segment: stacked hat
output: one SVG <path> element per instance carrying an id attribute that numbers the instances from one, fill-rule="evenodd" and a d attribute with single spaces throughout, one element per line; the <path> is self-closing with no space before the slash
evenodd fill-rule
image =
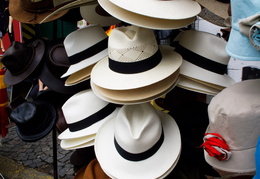
<path id="1" fill-rule="evenodd" d="M 60 145 L 63 149 L 70 150 L 87 147 L 93 145 L 96 133 L 100 126 L 107 120 L 113 117 L 117 113 L 118 109 L 114 104 L 105 101 L 100 99 L 93 93 L 91 89 L 87 89 L 77 93 L 72 96 L 63 104 L 62 109 L 65 120 L 67 124 L 68 128 L 61 133 L 58 137 L 61 141 Z"/>
<path id="2" fill-rule="evenodd" d="M 187 30 L 180 33 L 171 45 L 175 47 L 175 51 L 182 55 L 183 59 L 183 62 L 180 69 L 180 74 L 181 78 L 178 84 L 180 87 L 197 92 L 212 95 L 216 94 L 225 88 L 236 82 L 226 74 L 228 64 L 230 57 L 226 52 L 225 48 L 227 42 L 223 39 L 215 35 L 205 32 L 194 30 Z"/>
<path id="3" fill-rule="evenodd" d="M 46 44 L 46 48 L 44 58 L 44 62 L 43 67 L 39 75 L 39 79 L 49 88 L 57 92 L 67 94 L 74 94 L 82 90 L 84 90 L 90 88 L 90 80 L 86 80 L 82 83 L 76 84 L 78 85 L 69 86 L 65 86 L 65 82 L 68 78 L 60 78 L 60 76 L 66 72 L 70 66 L 69 58 L 68 57 L 63 44 L 63 39 L 56 39 L 58 40 L 47 41 Z"/>
<path id="4" fill-rule="evenodd" d="M 147 102 L 159 97 L 165 94 L 175 86 L 177 82 L 179 74 L 179 69 L 182 62 L 182 57 L 169 46 L 158 46 L 154 34 L 152 30 L 132 25 L 133 26 L 121 27 L 116 28 L 110 33 L 108 44 L 108 57 L 101 60 L 94 66 L 91 72 L 91 86 L 95 94 L 102 99 L 117 104 L 133 104 Z"/>
<path id="5" fill-rule="evenodd" d="M 39 75 L 42 63 L 45 50 L 45 44 L 44 40 L 38 38 L 27 44 L 19 42 L 18 41 L 14 41 L 11 45 L 5 52 L 2 58 L 1 57 L 1 61 L 6 68 L 7 70 L 4 77 L 4 82 L 8 85 L 14 85 L 19 83 L 25 80 L 25 79 L 37 77 Z"/>
<path id="6" fill-rule="evenodd" d="M 127 23 L 138 26 L 153 29 L 176 29 L 188 26 L 195 21 L 197 15 L 200 13 L 201 9 L 200 5 L 196 2 L 192 0 L 167 1 L 145 0 L 137 0 L 133 1 L 125 0 L 98 0 L 99 4 L 110 14 L 120 20 Z"/>
<path id="7" fill-rule="evenodd" d="M 255 172 L 256 168 L 255 161 L 255 154 L 258 138 L 260 135 L 260 83 L 260 79 L 252 79 L 235 83 L 229 87 L 226 88 L 216 95 L 211 101 L 208 107 L 209 121 L 208 127 L 205 133 L 203 146 L 205 150 L 204 151 L 206 161 L 212 166 L 217 169 L 224 171 L 236 173 L 242 173 Z"/>
<path id="8" fill-rule="evenodd" d="M 108 37 L 102 27 L 103 26 L 96 24 L 98 25 L 91 25 L 77 30 L 72 32 L 68 35 L 66 37 L 63 43 L 64 43 L 65 50 L 68 56 L 69 61 L 70 65 L 68 69 L 61 77 L 62 78 L 67 77 L 66 82 L 65 80 L 65 85 L 72 86 L 87 80 L 90 78 L 90 74 L 93 67 L 97 62 L 107 56 Z"/>
<path id="9" fill-rule="evenodd" d="M 35 1 L 29 0 L 9 0 L 9 12 L 12 17 L 16 20 L 23 23 L 32 24 L 38 24 L 44 22 L 48 22 L 59 18 L 66 14 L 70 9 L 75 8 L 79 6 L 92 3 L 95 0 L 61 0 L 63 1 L 57 0 L 39 0 Z"/>
<path id="10" fill-rule="evenodd" d="M 174 119 L 169 115 L 161 111 L 157 110 L 149 103 L 141 103 L 143 104 L 129 105 L 124 105 L 115 116 L 103 124 L 97 133 L 94 147 L 97 159 L 104 172 L 111 178 L 134 178 L 138 179 L 149 178 L 163 178 L 169 174 L 177 164 L 180 155 L 181 145 L 180 131 Z"/>

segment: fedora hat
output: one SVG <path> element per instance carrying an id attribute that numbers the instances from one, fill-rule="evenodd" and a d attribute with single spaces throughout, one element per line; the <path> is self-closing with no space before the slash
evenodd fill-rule
<path id="1" fill-rule="evenodd" d="M 183 62 L 180 69 L 180 74 L 186 77 L 197 81 L 209 86 L 214 87 L 218 89 L 222 89 L 229 86 L 234 83 L 235 83 L 233 79 L 227 75 L 227 67 L 230 57 L 226 52 L 225 48 L 227 41 L 207 32 L 200 31 L 194 30 L 187 30 L 180 33 L 174 40 L 171 46 L 175 46 L 175 51 L 179 53 L 183 58 Z"/>
<path id="2" fill-rule="evenodd" d="M 97 159 L 105 173 L 113 178 L 160 178 L 174 168 L 171 167 L 177 163 L 175 163 L 179 156 L 181 148 L 181 142 L 179 129 L 173 118 L 169 115 L 161 111 L 157 110 L 149 103 L 141 103 L 143 104 L 129 105 L 123 105 L 116 116 L 102 125 L 96 136 L 94 147 Z"/>
<path id="3" fill-rule="evenodd" d="M 156 18 L 150 17 L 132 12 L 122 8 L 116 5 L 108 0 L 98 0 L 98 2 L 104 10 L 105 10 L 110 14 L 116 18 L 124 22 L 141 27 L 152 29 L 159 29 L 163 30 L 170 29 L 177 29 L 188 26 L 189 25 L 195 21 L 196 17 L 194 16 L 189 18 L 183 19 L 172 19 Z M 159 9 L 155 10 L 156 11 Z"/>
<path id="4" fill-rule="evenodd" d="M 179 73 L 179 69 L 177 71 L 167 78 L 157 83 L 144 87 L 135 89 L 127 90 L 110 90 L 103 88 L 100 87 L 96 85 L 91 81 L 91 87 L 93 91 L 97 96 L 106 101 L 117 104 L 137 104 L 145 102 L 148 102 L 162 96 L 167 93 L 172 89 L 175 87 L 178 82 Z"/>
<path id="5" fill-rule="evenodd" d="M 217 169 L 224 171 L 238 173 L 254 172 L 256 170 L 255 161 L 255 154 L 257 142 L 260 135 L 260 101 L 259 103 L 260 95 L 259 91 L 260 87 L 260 79 L 252 79 L 238 82 L 224 89 L 214 97 L 212 99 L 208 106 L 209 124 L 205 133 L 203 146 L 204 150 L 205 159 L 208 164 Z M 211 142 L 216 140 L 215 144 Z"/>
<path id="6" fill-rule="evenodd" d="M 64 41 L 64 46 L 70 62 L 71 64 L 66 73 L 65 73 L 60 77 L 66 77 L 83 69 L 88 67 L 91 68 L 93 67 L 91 65 L 95 64 L 96 62 L 107 56 L 107 48 L 108 44 L 107 43 L 108 37 L 102 27 L 103 26 L 97 25 L 92 25 L 85 27 L 72 32 L 68 35 L 66 37 Z M 90 74 L 86 74 L 87 77 Z"/>
<path id="7" fill-rule="evenodd" d="M 112 16 L 108 13 L 100 6 L 98 2 L 95 3 L 97 4 L 94 4 L 83 6 L 80 7 L 80 13 L 83 19 L 87 22 L 91 24 L 99 24 L 103 27 L 110 27 L 108 26 L 119 24 L 121 21 L 118 19 Z"/>
<path id="8" fill-rule="evenodd" d="M 14 41 L 11 45 L 5 52 L 2 58 L 1 57 L 1 62 L 3 63 L 7 70 L 4 77 L 4 80 L 7 85 L 14 85 L 19 83 L 26 79 L 31 75 L 33 74 L 38 76 L 39 70 L 43 57 L 45 50 L 45 44 L 44 40 L 40 39 L 36 39 L 34 40 L 28 44 L 23 43 L 16 41 Z"/>
<path id="9" fill-rule="evenodd" d="M 59 39 L 57 40 L 53 40 L 46 43 L 46 49 L 44 57 L 44 62 L 43 67 L 39 76 L 39 79 L 47 86 L 54 91 L 61 93 L 68 94 L 74 94 L 83 90 L 90 88 L 90 84 L 89 81 L 85 80 L 84 83 L 72 86 L 67 86 L 66 87 L 65 82 L 67 78 L 60 78 L 60 76 L 66 72 L 70 66 L 70 64 L 69 59 L 64 47 L 63 43 L 63 39 Z"/>
<path id="10" fill-rule="evenodd" d="M 231 25 L 231 29 L 229 39 L 226 48 L 227 53 L 232 57 L 239 60 L 250 61 L 259 61 L 260 52 L 259 47 L 259 43 L 258 34 L 259 28 L 257 28 L 259 21 L 259 15 L 260 1 L 248 1 L 244 0 L 238 1 L 231 0 L 231 10 L 232 14 Z M 251 32 L 251 36 L 248 36 Z M 252 33 L 255 31 L 257 33 Z"/>
<path id="11" fill-rule="evenodd" d="M 43 101 L 36 101 L 30 102 L 28 101 L 21 104 L 11 111 L 10 116 L 9 116 L 11 121 L 13 121 L 16 125 L 16 130 L 18 135 L 23 141 L 30 142 L 34 142 L 43 138 L 52 130 L 55 125 L 56 119 L 56 111 L 54 107 L 54 106 L 47 102 Z"/>
<path id="12" fill-rule="evenodd" d="M 184 89 L 208 95 L 215 95 L 217 94 L 222 90 L 214 88 L 210 86 L 206 85 L 202 83 L 200 83 L 196 81 L 185 77 L 186 76 L 180 75 L 179 80 L 177 86 Z"/>
<path id="13" fill-rule="evenodd" d="M 9 0 L 9 7 L 8 7 L 10 15 L 16 20 L 23 23 L 32 24 L 38 24 L 44 21 L 44 22 L 48 22 L 59 18 L 66 14 L 69 10 L 70 9 L 89 2 L 92 0 L 65 0 L 61 1 L 57 0 L 36 0 L 38 1 L 32 0 Z M 45 18 L 48 17 L 47 19 Z"/>
<path id="14" fill-rule="evenodd" d="M 230 2 L 230 1 L 211 0 L 194 0 L 197 2 L 202 6 L 214 14 L 218 16 L 224 20 L 229 17 L 228 10 Z"/>
<path id="15" fill-rule="evenodd" d="M 101 60 L 94 66 L 91 72 L 91 81 L 99 87 L 111 90 L 129 90 L 136 89 L 148 86 L 164 80 L 178 70 L 182 62 L 182 57 L 168 46 L 158 46 L 156 39 L 152 30 L 132 25 L 133 26 L 120 27 L 114 28 L 109 37 L 108 44 L 108 57 Z"/>
<path id="16" fill-rule="evenodd" d="M 112 117 L 117 113 L 118 109 L 114 104 L 106 102 L 107 101 L 102 100 L 95 95 L 91 89 L 87 89 L 82 91 L 75 94 L 71 97 L 63 104 L 62 109 L 65 119 L 69 127 L 57 137 L 62 140 L 69 139 L 74 139 L 82 137 L 90 136 L 96 133 L 99 127 L 107 120 Z M 86 142 L 93 140 L 90 138 L 84 141 Z"/>

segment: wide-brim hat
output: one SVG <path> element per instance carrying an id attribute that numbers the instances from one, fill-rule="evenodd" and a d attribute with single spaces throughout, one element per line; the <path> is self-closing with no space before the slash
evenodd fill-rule
<path id="1" fill-rule="evenodd" d="M 111 176 L 114 178 L 159 178 L 165 175 L 168 171 L 173 169 L 173 166 L 178 159 L 181 148 L 181 142 L 179 129 L 173 118 L 169 115 L 161 111 L 157 110 L 149 103 L 145 103 L 137 105 L 126 105 L 122 107 L 117 116 L 113 119 L 109 120 L 101 126 L 96 136 L 94 147 L 97 159 L 100 163 L 101 167 L 107 175 Z M 128 129 L 126 130 L 127 127 L 134 128 L 141 125 L 147 129 L 144 133 L 149 134 L 148 130 L 153 131 L 153 134 L 149 135 L 151 138 L 147 139 L 143 133 L 139 136 L 138 140 L 132 140 L 132 138 L 128 136 Z M 142 156 L 143 152 L 151 150 L 154 148 L 149 148 L 151 144 L 150 141 L 154 141 L 155 136 L 159 139 L 154 146 L 159 146 L 149 157 Z M 146 146 L 142 142 L 142 146 L 136 144 L 144 140 L 145 137 L 149 142 L 145 140 Z M 129 126 L 126 121 L 133 120 L 133 123 Z M 151 119 L 145 115 L 156 115 Z M 129 138 L 126 146 L 125 141 L 123 138 Z M 145 110 L 142 118 L 140 115 L 144 108 Z M 161 139 L 162 133 L 164 136 L 163 141 Z M 147 123 L 143 124 L 145 118 Z M 140 116 L 143 120 L 138 120 Z M 145 129 L 136 129 L 138 131 Z M 163 143 L 159 145 L 159 141 Z M 138 157 L 145 157 L 141 159 Z M 133 115 L 135 112 L 138 114 Z M 160 121 L 157 121 L 159 117 Z"/>
<path id="2" fill-rule="evenodd" d="M 32 102 L 25 102 L 21 104 L 12 111 L 10 115 L 10 119 L 16 124 L 16 131 L 18 135 L 23 141 L 30 142 L 34 142 L 39 140 L 43 138 L 50 133 L 55 125 L 56 119 L 56 111 L 54 107 L 54 106 L 47 102 L 43 101 L 36 101 Z M 31 106 L 36 106 L 34 107 Z"/>
<path id="3" fill-rule="evenodd" d="M 214 95 L 218 94 L 221 90 L 205 85 L 201 83 L 197 82 L 194 80 L 187 78 L 184 76 L 180 75 L 180 79 L 177 85 L 177 86 L 185 89 L 188 90 L 204 94 L 210 95 Z"/>
<path id="4" fill-rule="evenodd" d="M 80 7 L 80 13 L 83 19 L 87 22 L 91 24 L 99 24 L 103 27 L 108 27 L 112 25 L 116 25 L 120 23 L 121 21 L 118 19 L 114 17 L 109 14 L 96 2 L 96 4 L 83 6 Z"/>
<path id="5" fill-rule="evenodd" d="M 218 86 L 224 88 L 236 82 L 232 78 L 227 75 L 227 67 L 230 57 L 226 52 L 226 46 L 227 42 L 223 39 L 216 36 L 210 33 L 201 31 L 193 30 L 187 30 L 182 32 L 174 39 L 173 46 L 175 46 L 174 50 L 180 54 L 183 58 L 183 62 L 180 68 L 180 74 L 188 78 L 194 79 L 200 82 L 200 81 L 213 86 Z"/>
<path id="6" fill-rule="evenodd" d="M 218 26 L 222 27 L 226 27 L 227 25 L 225 19 L 219 16 L 208 10 L 208 9 L 204 7 L 198 15 L 198 16 L 207 21 Z"/>
<path id="7" fill-rule="evenodd" d="M 90 68 L 92 68 L 93 64 L 97 63 L 100 60 L 107 56 L 108 52 L 107 47 L 107 41 L 108 37 L 101 25 L 97 24 L 98 25 L 94 24 L 94 25 L 87 26 L 72 32 L 68 35 L 66 37 L 64 41 L 64 46 L 71 64 L 67 71 L 60 77 L 62 78 L 66 77 L 83 69 Z"/>
<path id="8" fill-rule="evenodd" d="M 23 43 L 17 42 L 13 42 L 10 47 L 6 50 L 2 58 L 1 57 L 1 62 L 4 64 L 7 69 L 4 78 L 5 83 L 8 85 L 13 85 L 17 84 L 21 82 L 27 78 L 32 74 L 34 74 L 40 72 L 40 69 L 36 68 L 41 64 L 42 60 L 45 50 L 45 42 L 41 39 L 36 39 L 27 45 Z M 24 52 L 20 51 L 19 56 L 18 53 L 18 49 L 22 50 L 23 46 L 27 46 L 32 49 L 31 58 L 30 62 L 27 62 L 29 63 L 24 65 L 28 66 L 20 72 L 19 73 L 14 70 L 16 69 L 12 70 L 8 69 L 10 67 L 15 65 L 13 63 L 17 63 L 16 65 L 20 65 L 14 60 L 19 58 L 23 58 L 23 56 L 21 56 Z M 28 55 L 30 54 L 25 54 Z M 14 74 L 17 73 L 19 74 Z"/>
<path id="9" fill-rule="evenodd" d="M 205 147 L 204 154 L 206 162 L 216 169 L 228 172 L 237 173 L 255 172 L 256 167 L 255 164 L 255 154 L 258 138 L 260 135 L 260 128 L 255 126 L 260 126 L 260 107 L 259 101 L 260 97 L 259 93 L 260 83 L 260 79 L 252 79 L 238 82 L 229 87 L 226 88 L 219 93 L 214 97 L 212 99 L 208 106 L 209 124 L 205 132 L 205 137 L 208 134 L 215 135 L 217 134 L 223 138 L 222 140 L 229 148 L 223 147 L 225 145 L 208 144 L 212 147 L 217 148 L 222 152 L 225 150 L 223 157 L 219 156 L 211 156 L 205 151 L 211 148 Z M 208 141 L 204 138 L 204 142 Z M 219 137 L 213 137 L 216 139 Z M 208 138 L 209 142 L 210 138 Z"/>
<path id="10" fill-rule="evenodd" d="M 151 101 L 167 93 L 177 85 L 178 81 L 179 74 L 179 70 L 172 75 L 166 79 L 154 84 L 145 87 L 129 90 L 110 90 L 102 88 L 96 85 L 91 81 L 91 87 L 94 93 L 100 98 L 106 101 L 108 101 L 117 104 L 137 104 Z"/>
<path id="11" fill-rule="evenodd" d="M 94 66 L 91 72 L 91 79 L 93 83 L 100 87 L 107 89 L 116 90 L 130 90 L 145 87 L 156 83 L 160 81 L 165 79 L 170 76 L 179 69 L 183 61 L 181 55 L 173 51 L 173 49 L 162 44 L 159 48 L 161 52 L 162 56 L 160 63 L 156 66 L 149 70 L 138 73 L 132 74 L 128 74 L 118 73 L 114 71 L 109 68 L 109 61 L 108 57 L 101 60 Z M 112 32 L 116 30 L 114 29 Z"/>
<path id="12" fill-rule="evenodd" d="M 60 145 L 62 149 L 69 150 L 79 149 L 82 148 L 89 147 L 94 145 L 95 134 L 91 135 L 72 139 L 67 139 L 61 140 Z"/>
<path id="13" fill-rule="evenodd" d="M 195 21 L 196 17 L 192 17 L 184 19 L 178 19 L 172 20 L 160 18 L 155 18 L 142 15 L 126 10 L 116 5 L 108 0 L 98 0 L 99 3 L 103 9 L 116 18 L 124 22 L 134 25 L 146 28 L 153 29 L 163 30 L 170 29 L 177 29 L 188 26 L 189 25 Z"/>
<path id="14" fill-rule="evenodd" d="M 209 10 L 209 11 L 213 13 L 221 18 L 226 19 L 229 15 L 228 13 L 229 3 L 225 3 L 217 0 L 194 0 L 197 2 L 202 6 Z"/>

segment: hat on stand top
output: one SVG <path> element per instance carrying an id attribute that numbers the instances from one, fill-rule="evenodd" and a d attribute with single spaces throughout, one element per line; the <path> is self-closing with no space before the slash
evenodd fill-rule
<path id="1" fill-rule="evenodd" d="M 174 119 L 169 115 L 161 111 L 157 110 L 149 103 L 141 103 L 143 104 L 131 105 L 125 105 L 121 107 L 117 115 L 103 124 L 98 131 L 95 141 L 94 147 L 97 159 L 99 162 L 101 167 L 106 174 L 112 178 L 138 179 L 151 178 L 163 178 L 169 174 L 175 166 L 177 164 L 181 149 L 180 131 Z"/>
<path id="2" fill-rule="evenodd" d="M 83 6 L 80 7 L 80 13 L 83 19 L 87 22 L 91 24 L 99 24 L 103 27 L 110 27 L 108 26 L 119 24 L 121 21 L 118 19 L 112 16 L 108 13 L 100 6 L 98 2 L 96 2 L 96 4 L 87 5 Z"/>
<path id="3" fill-rule="evenodd" d="M 139 0 L 131 1 L 126 1 L 118 0 L 114 1 L 106 0 L 98 0 L 98 1 L 102 8 L 106 10 L 110 14 L 115 17 L 124 22 L 134 25 L 151 29 L 176 29 L 188 26 L 195 21 L 195 16 L 199 14 L 201 10 L 200 6 L 197 2 L 190 0 L 168 1 L 144 0 L 138 1 Z"/>
<path id="4" fill-rule="evenodd" d="M 227 53 L 232 57 L 239 60 L 252 61 L 259 61 L 260 59 L 259 30 L 260 29 L 259 24 L 260 15 L 259 13 L 260 5 L 260 1 L 255 0 L 251 1 L 243 0 L 238 1 L 234 0 L 231 0 L 231 11 L 232 15 L 231 24 L 232 27 L 230 33 L 229 39 L 226 48 Z"/>
<path id="5" fill-rule="evenodd" d="M 16 125 L 16 130 L 18 135 L 23 141 L 30 142 L 34 142 L 43 138 L 52 130 L 55 124 L 56 120 L 56 111 L 54 106 L 47 102 L 43 101 L 35 101 L 31 102 L 25 102 L 16 107 L 10 114 L 10 120 L 14 122 Z"/>
<path id="6" fill-rule="evenodd" d="M 96 85 L 103 88 L 113 90 L 130 90 L 148 86 L 154 84 L 163 80 L 170 76 L 178 70 L 182 62 L 182 57 L 171 49 L 164 46 L 158 46 L 156 39 L 152 30 L 132 25 L 132 26 L 114 28 L 109 37 L 108 46 L 108 57 L 101 60 L 94 66 L 91 72 L 91 81 Z"/>
<path id="7" fill-rule="evenodd" d="M 254 172 L 256 170 L 255 161 L 255 154 L 258 138 L 260 134 L 260 79 L 252 79 L 235 83 L 235 84 L 224 89 L 214 97 L 212 99 L 208 107 L 209 124 L 205 133 L 203 146 L 204 148 L 205 159 L 208 164 L 217 169 L 224 171 L 238 173 Z"/>
<path id="8" fill-rule="evenodd" d="M 90 2 L 92 0 L 61 0 L 63 1 L 57 0 L 9 0 L 9 7 L 8 7 L 10 15 L 16 20 L 23 23 L 32 24 L 38 24 L 47 16 L 52 15 L 48 19 L 43 22 L 48 22 L 59 18 L 67 13 L 69 9 L 73 8 L 86 3 Z"/>
<path id="9" fill-rule="evenodd" d="M 217 36 L 210 33 L 194 30 L 187 30 L 180 33 L 174 40 L 172 44 L 175 48 L 175 51 L 182 55 L 183 59 L 183 62 L 180 69 L 180 74 L 197 82 L 221 90 L 235 83 L 233 79 L 226 74 L 228 64 L 230 57 L 226 52 L 225 48 L 227 42 L 223 39 Z"/>
<path id="10" fill-rule="evenodd" d="M 37 39 L 28 44 L 29 45 L 16 41 L 14 41 L 11 45 L 5 52 L 1 60 L 1 61 L 7 69 L 6 74 L 5 72 L 4 80 L 7 85 L 13 85 L 17 84 L 21 82 L 27 78 L 36 71 L 36 67 L 38 73 L 38 67 L 42 61 L 45 50 L 45 42 L 41 39 Z"/>
<path id="11" fill-rule="evenodd" d="M 100 60 L 107 56 L 108 37 L 103 29 L 101 25 L 95 24 L 77 30 L 72 32 L 65 38 L 64 42 L 64 46 L 69 59 L 70 64 L 71 64 L 67 71 L 60 77 L 63 78 L 72 75 L 79 80 L 86 78 L 90 78 L 90 72 L 94 64 Z M 82 73 L 83 68 L 87 73 Z"/>

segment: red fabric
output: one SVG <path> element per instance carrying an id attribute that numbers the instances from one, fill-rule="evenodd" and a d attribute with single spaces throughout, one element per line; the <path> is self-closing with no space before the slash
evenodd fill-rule
<path id="1" fill-rule="evenodd" d="M 229 147 L 226 142 L 223 138 L 223 137 L 216 133 L 206 133 L 204 136 L 204 143 L 200 146 L 203 148 L 204 148 L 211 157 L 214 157 L 221 161 L 222 160 L 227 160 L 230 158 L 231 154 Z"/>
<path id="2" fill-rule="evenodd" d="M 8 128 L 6 127 L 9 123 L 8 119 L 8 115 L 6 109 L 5 109 L 8 103 L 8 97 L 7 90 L 6 86 L 4 82 L 4 75 L 6 70 L 2 69 L 0 71 L 0 135 L 4 138 L 8 133 Z"/>

